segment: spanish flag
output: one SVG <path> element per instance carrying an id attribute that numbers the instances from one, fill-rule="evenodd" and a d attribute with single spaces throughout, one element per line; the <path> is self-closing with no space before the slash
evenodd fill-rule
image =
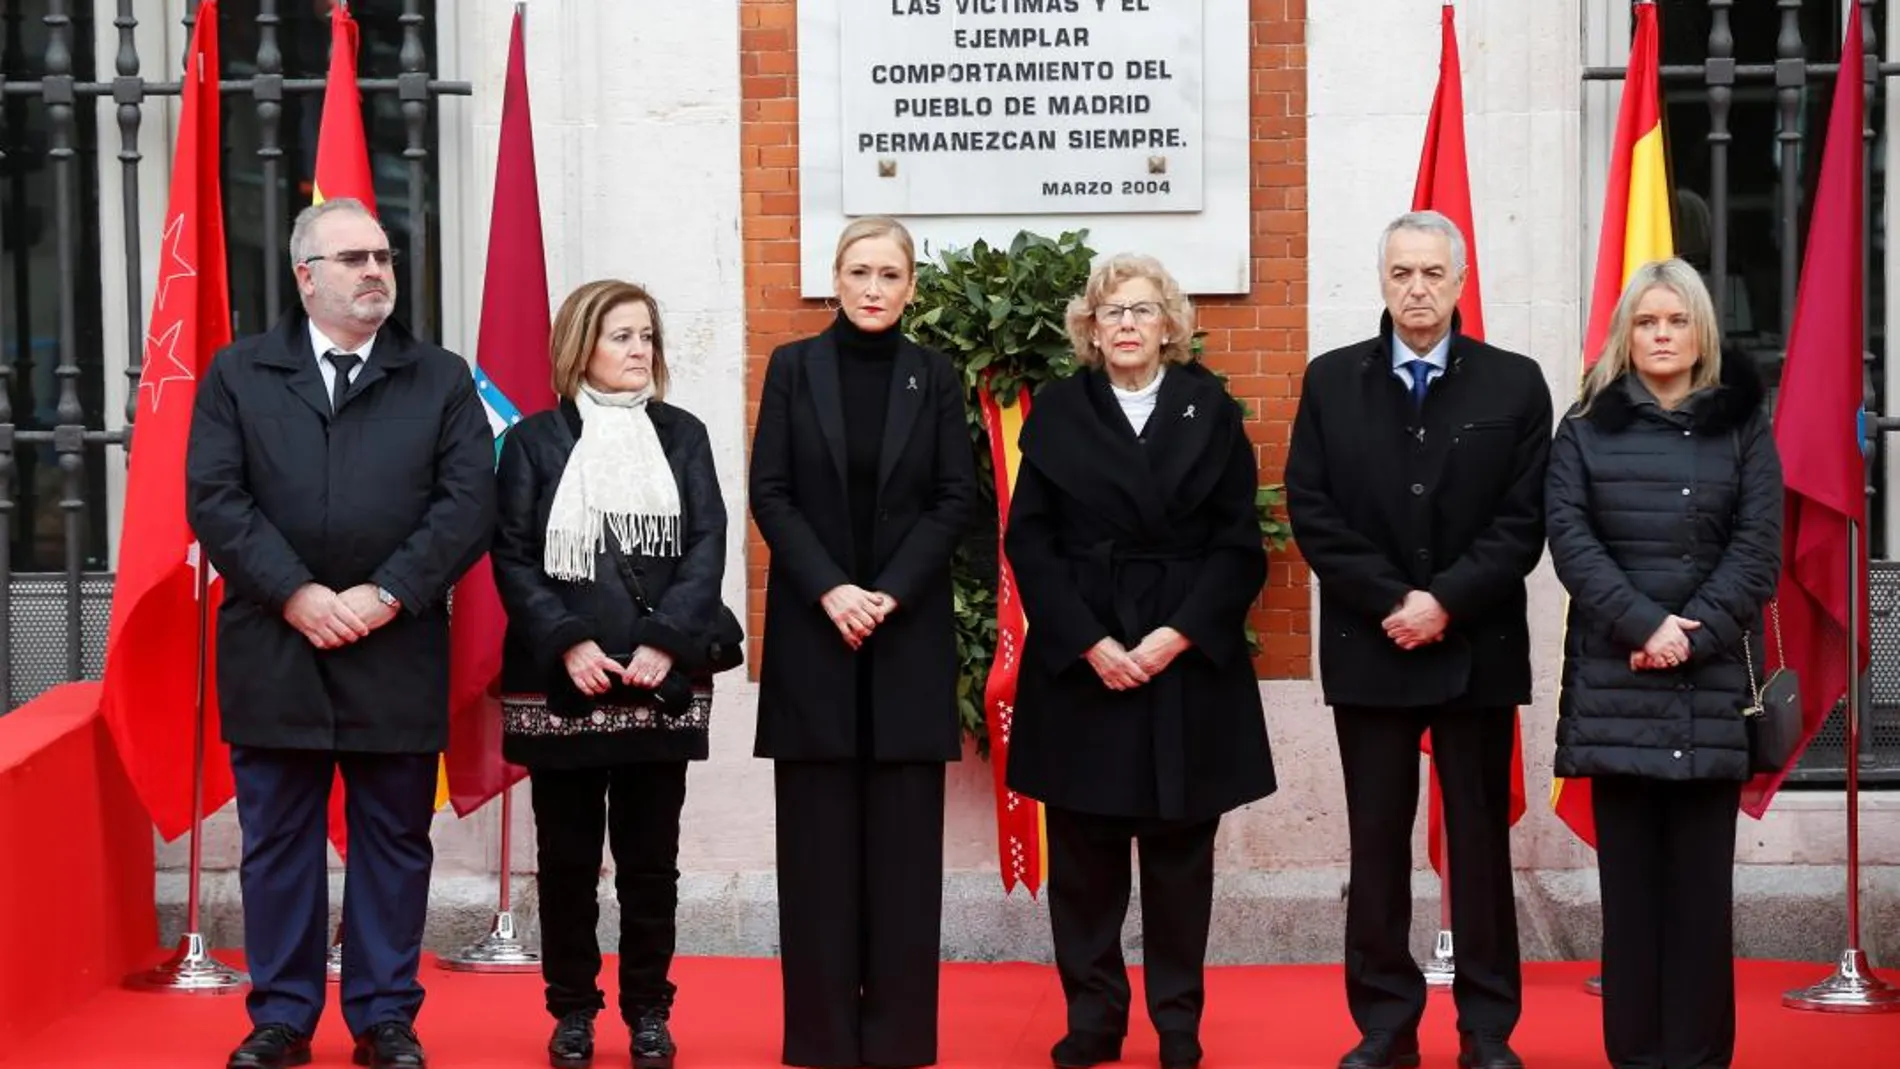
<path id="1" fill-rule="evenodd" d="M 357 76 L 358 27 L 348 12 L 346 0 L 333 0 L 331 10 L 331 44 L 312 185 L 312 203 L 345 196 L 362 201 L 373 213 L 376 207 Z"/>
<path id="2" fill-rule="evenodd" d="M 1593 366 L 1606 340 L 1610 319 L 1630 275 L 1641 265 L 1675 255 L 1671 223 L 1672 193 L 1668 185 L 1659 82 L 1659 33 L 1655 5 L 1647 0 L 1634 6 L 1635 26 L 1605 194 L 1598 256 L 1583 355 L 1584 370 Z M 1593 848 L 1597 841 L 1589 779 L 1554 779 L 1551 805 L 1560 819 Z"/>

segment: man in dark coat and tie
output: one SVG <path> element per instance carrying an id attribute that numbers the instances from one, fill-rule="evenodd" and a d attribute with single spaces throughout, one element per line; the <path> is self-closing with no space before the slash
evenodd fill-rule
<path id="1" fill-rule="evenodd" d="M 430 834 L 439 752 L 447 745 L 448 593 L 487 547 L 495 510 L 493 436 L 463 359 L 419 340 L 389 319 L 396 291 L 388 237 L 361 202 L 340 197 L 308 208 L 294 222 L 289 248 L 303 304 L 267 333 L 242 339 L 218 354 L 198 390 L 187 463 L 188 518 L 226 588 L 218 619 L 218 686 L 223 738 L 230 744 L 243 846 L 241 877 L 253 1031 L 229 1057 L 230 1069 L 268 1069 L 304 1063 L 325 1000 L 327 931 L 326 810 L 334 773 L 343 773 L 349 843 L 343 921 L 342 1010 L 356 1044 L 355 1062 L 381 1069 L 421 1069 L 426 1061 L 412 1024 L 423 997 L 417 974 L 433 856 Z"/>
<path id="2" fill-rule="evenodd" d="M 1508 1042 L 1521 1011 L 1521 985 L 1508 826 L 1515 709 L 1532 697 L 1524 579 L 1542 556 L 1544 479 L 1552 427 L 1551 396 L 1536 362 L 1459 334 L 1456 310 L 1467 267 L 1464 238 L 1450 220 L 1433 211 L 1398 217 L 1382 234 L 1380 268 L 1386 310 L 1377 337 L 1318 356 L 1307 368 L 1286 467 L 1289 514 L 1301 552 L 1320 581 L 1321 675 L 1327 703 L 1334 707 L 1347 799 L 1352 859 L 1344 955 L 1348 1004 L 1364 1040 L 1340 1061 L 1341 1069 L 1389 1069 L 1419 1065 L 1417 1030 L 1426 1003 L 1423 977 L 1409 950 L 1411 838 L 1419 789 L 1419 742 L 1429 729 L 1445 804 L 1452 924 L 1458 943 L 1455 985 L 1462 1069 L 1522 1069 Z"/>

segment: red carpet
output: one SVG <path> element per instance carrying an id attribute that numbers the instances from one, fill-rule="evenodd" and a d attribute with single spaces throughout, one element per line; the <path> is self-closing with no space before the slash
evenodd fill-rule
<path id="1" fill-rule="evenodd" d="M 1210 969 L 1205 1069 L 1329 1069 L 1356 1038 L 1344 1008 L 1339 967 L 1318 965 Z M 5 1066 L 216 1069 L 248 1027 L 240 998 L 154 995 L 111 989 L 23 1043 Z M 941 1063 L 947 1069 L 1048 1067 L 1047 1050 L 1063 1029 L 1063 1008 L 1055 974 L 1048 966 L 951 964 L 944 969 Z M 1900 1069 L 1900 1016 L 1858 1017 L 1801 1013 L 1780 1008 L 1779 993 L 1825 976 L 1824 966 L 1745 961 L 1740 972 L 1740 1054 L 1734 1069 Z M 539 977 L 446 973 L 429 965 L 423 974 L 429 997 L 417 1025 L 437 1069 L 542 1066 L 549 1023 L 542 1010 Z M 777 1065 L 780 1014 L 775 961 L 701 958 L 679 961 L 675 1032 L 682 1049 L 678 1069 L 763 1069 Z M 1528 965 L 1525 1015 L 1514 1042 L 1531 1069 L 1580 1069 L 1602 1066 L 1598 1001 L 1580 989 L 1593 967 L 1585 962 Z M 1449 995 L 1433 994 L 1425 1026 L 1425 1069 L 1453 1067 L 1456 1041 Z M 316 1066 L 347 1066 L 350 1048 L 334 1001 L 316 1040 Z M 597 1067 L 629 1067 L 624 1028 L 604 1020 Z M 1155 1066 L 1156 1042 L 1144 1019 L 1137 1019 L 1121 1065 Z"/>

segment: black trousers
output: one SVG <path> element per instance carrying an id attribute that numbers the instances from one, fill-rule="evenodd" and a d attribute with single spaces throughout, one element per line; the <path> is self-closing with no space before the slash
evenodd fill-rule
<path id="1" fill-rule="evenodd" d="M 355 1036 L 382 1022 L 412 1023 L 425 997 L 417 976 L 434 858 L 431 837 L 437 755 L 315 751 L 236 746 L 230 750 L 243 848 L 240 872 L 247 966 L 251 982 L 245 1004 L 254 1025 L 283 1024 L 307 1036 L 316 1030 L 326 997 L 326 957 L 328 948 L 327 805 L 337 769 L 343 775 L 348 842 L 342 922 L 343 957 L 340 990 L 344 1022 Z"/>
<path id="2" fill-rule="evenodd" d="M 1049 906 L 1056 962 L 1067 1005 L 1068 1028 L 1072 1032 L 1127 1034 L 1130 990 L 1120 935 L 1130 899 L 1130 844 L 1137 844 L 1141 877 L 1142 937 L 1147 1008 L 1156 1032 L 1178 1031 L 1198 1035 L 1204 1000 L 1204 963 L 1211 913 L 1214 844 L 1219 818 L 1190 823 L 1133 820 L 1080 813 L 1050 806 L 1045 809 L 1049 848 Z"/>
<path id="3" fill-rule="evenodd" d="M 597 982 L 602 960 L 597 935 L 603 836 L 612 844 L 616 896 L 620 907 L 619 1010 L 631 1025 L 643 1009 L 670 1008 L 676 988 L 667 978 L 675 948 L 680 816 L 685 794 L 687 761 L 631 763 L 599 768 L 533 771 L 530 780 L 538 847 L 537 883 L 547 1010 L 556 1018 L 577 1010 L 603 1010 L 605 1003 Z"/>
<path id="4" fill-rule="evenodd" d="M 943 763 L 804 762 L 778 761 L 775 765 L 779 931 L 784 1000 L 784 1063 L 808 1067 L 921 1066 L 936 1062 L 937 1049 L 945 771 Z"/>
<path id="5" fill-rule="evenodd" d="M 1514 1030 L 1521 1012 L 1522 986 L 1509 838 L 1510 776 L 1515 709 L 1451 706 L 1410 708 L 1339 706 L 1334 715 L 1344 771 L 1350 839 L 1350 873 L 1345 952 L 1346 991 L 1350 1011 L 1361 1032 L 1415 1032 L 1426 1005 L 1426 984 L 1410 949 L 1412 841 L 1420 782 L 1419 742 L 1430 728 L 1444 806 L 1456 967 L 1453 989 L 1460 1032 L 1504 1039 Z"/>
<path id="6" fill-rule="evenodd" d="M 1732 933 L 1733 870 L 1740 782 L 1670 782 L 1620 777 L 1600 777 L 1592 780 L 1603 916 L 1603 1017 L 1606 1054 L 1617 1069 L 1705 1069 L 1729 1066 L 1734 1053 L 1736 1018 Z"/>

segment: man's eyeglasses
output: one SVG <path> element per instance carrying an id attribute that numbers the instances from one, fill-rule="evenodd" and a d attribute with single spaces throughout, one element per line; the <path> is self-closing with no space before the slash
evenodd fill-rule
<path id="1" fill-rule="evenodd" d="M 1161 316 L 1163 309 L 1160 303 L 1143 301 L 1130 304 L 1109 304 L 1096 306 L 1093 313 L 1095 320 L 1099 323 L 1107 325 L 1120 323 L 1126 315 L 1132 315 L 1135 322 L 1139 324 L 1150 324 L 1156 322 Z"/>
<path id="2" fill-rule="evenodd" d="M 395 261 L 397 254 L 393 248 L 379 249 L 349 249 L 326 255 L 314 255 L 305 258 L 302 262 L 308 264 L 319 261 L 328 260 L 353 269 L 361 268 L 372 260 L 379 266 L 387 267 Z"/>

